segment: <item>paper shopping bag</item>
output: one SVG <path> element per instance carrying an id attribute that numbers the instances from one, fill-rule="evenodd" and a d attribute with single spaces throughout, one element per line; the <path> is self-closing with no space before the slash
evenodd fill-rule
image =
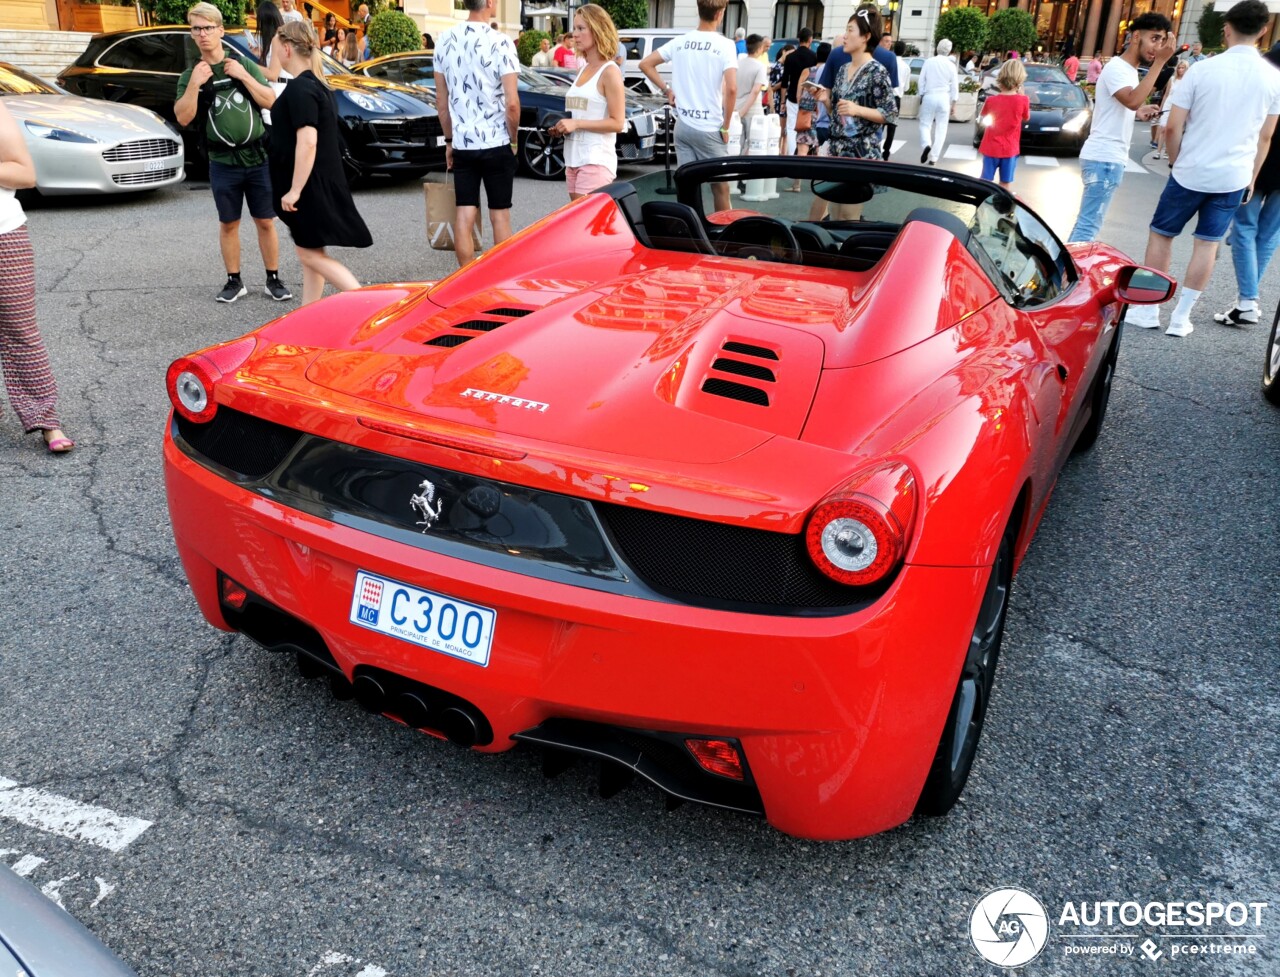
<path id="1" fill-rule="evenodd" d="M 430 247 L 435 250 L 455 251 L 454 225 L 456 217 L 455 191 L 447 170 L 443 182 L 424 181 L 427 218 L 427 234 Z M 480 230 L 480 217 L 472 227 L 473 245 L 478 252 L 483 246 Z"/>

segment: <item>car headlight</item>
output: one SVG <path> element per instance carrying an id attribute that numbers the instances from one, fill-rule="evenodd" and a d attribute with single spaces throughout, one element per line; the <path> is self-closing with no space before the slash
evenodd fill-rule
<path id="1" fill-rule="evenodd" d="M 38 137 L 63 142 L 89 144 L 96 143 L 100 140 L 69 130 L 44 125 L 27 120 L 24 124 L 28 132 Z"/>
<path id="2" fill-rule="evenodd" d="M 396 112 L 396 107 L 388 101 L 377 96 L 365 93 L 349 91 L 345 93 L 358 107 L 370 112 L 391 113 Z"/>
<path id="3" fill-rule="evenodd" d="M 1074 133 L 1080 132 L 1089 121 L 1089 113 L 1083 110 L 1063 125 L 1063 131 Z"/>

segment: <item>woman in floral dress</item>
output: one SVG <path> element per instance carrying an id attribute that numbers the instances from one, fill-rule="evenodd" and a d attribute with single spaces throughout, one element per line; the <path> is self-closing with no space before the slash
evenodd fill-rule
<path id="1" fill-rule="evenodd" d="M 883 32 L 882 19 L 874 9 L 861 9 L 849 20 L 844 37 L 844 50 L 851 55 L 851 62 L 841 68 L 831 92 L 821 92 L 820 97 L 833 116 L 829 144 L 830 156 L 878 160 L 882 158 L 881 137 L 885 124 L 896 124 L 897 110 L 891 82 L 886 69 L 872 58 L 872 53 Z"/>

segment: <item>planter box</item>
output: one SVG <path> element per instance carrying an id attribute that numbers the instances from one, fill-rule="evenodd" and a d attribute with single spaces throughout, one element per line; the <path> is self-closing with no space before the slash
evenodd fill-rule
<path id="1" fill-rule="evenodd" d="M 921 100 L 921 96 L 917 95 L 902 95 L 898 117 L 901 119 L 914 119 L 918 118 Z"/>
<path id="2" fill-rule="evenodd" d="M 136 11 L 133 6 L 118 6 L 85 4 L 77 3 L 72 5 L 74 30 L 98 33 L 122 30 L 139 26 Z"/>
<path id="3" fill-rule="evenodd" d="M 950 120 L 956 122 L 967 122 L 972 120 L 976 113 L 977 92 L 961 92 L 951 111 Z"/>

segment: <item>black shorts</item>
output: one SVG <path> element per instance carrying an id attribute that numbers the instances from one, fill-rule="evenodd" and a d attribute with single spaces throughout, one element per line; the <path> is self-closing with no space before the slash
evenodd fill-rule
<path id="1" fill-rule="evenodd" d="M 235 223 L 241 221 L 243 205 L 246 200 L 250 214 L 254 219 L 274 219 L 276 215 L 272 194 L 272 187 L 268 163 L 253 167 L 244 167 L 219 163 L 211 160 L 208 167 L 210 184 L 220 223 Z"/>
<path id="2" fill-rule="evenodd" d="M 455 201 L 457 206 L 478 207 L 480 203 L 480 187 L 483 182 L 487 204 L 490 210 L 507 210 L 511 208 L 514 176 L 516 169 L 516 157 L 507 144 L 500 147 L 478 150 L 453 150 L 453 171 L 455 182 Z"/>

